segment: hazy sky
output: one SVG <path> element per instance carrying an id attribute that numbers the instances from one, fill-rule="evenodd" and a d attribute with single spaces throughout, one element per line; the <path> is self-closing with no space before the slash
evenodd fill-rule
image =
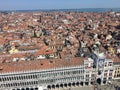
<path id="1" fill-rule="evenodd" d="M 0 0 L 0 10 L 23 10 L 27 9 L 25 10 L 34 9 L 62 9 L 77 8 L 116 8 L 120 7 L 120 0 Z"/>

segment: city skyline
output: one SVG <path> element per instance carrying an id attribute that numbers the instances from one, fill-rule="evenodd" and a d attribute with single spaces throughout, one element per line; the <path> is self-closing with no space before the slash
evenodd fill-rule
<path id="1" fill-rule="evenodd" d="M 3 1 L 4 0 L 0 1 L 0 10 L 28 10 L 43 9 L 68 9 L 83 8 L 119 8 L 120 6 L 119 0 L 98 0 L 100 1 L 96 0 L 83 0 L 85 1 L 81 0 L 68 0 L 70 1 L 66 0 L 67 1 L 63 0 L 49 0 L 51 1 L 47 0 L 37 0 L 35 1 L 31 0 L 27 0 L 23 1 L 23 0 L 18 1 L 14 0 L 5 0 Z"/>

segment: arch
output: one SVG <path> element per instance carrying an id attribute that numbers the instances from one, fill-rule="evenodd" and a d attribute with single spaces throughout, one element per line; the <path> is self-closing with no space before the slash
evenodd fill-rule
<path id="1" fill-rule="evenodd" d="M 76 85 L 79 86 L 81 84 L 78 82 L 76 82 Z"/>
<path id="2" fill-rule="evenodd" d="M 93 83 L 95 82 L 90 82 L 91 85 L 95 84 Z"/>
<path id="3" fill-rule="evenodd" d="M 28 89 L 31 90 L 35 90 L 32 88 Z"/>
<path id="4" fill-rule="evenodd" d="M 97 80 L 98 85 L 99 84 L 101 84 L 101 79 L 99 77 Z"/>
<path id="5" fill-rule="evenodd" d="M 59 84 L 58 85 L 57 83 L 56 88 L 59 88 Z"/>
<path id="6" fill-rule="evenodd" d="M 25 90 L 23 87 L 21 90 Z"/>
<path id="7" fill-rule="evenodd" d="M 85 82 L 85 85 L 89 85 L 89 82 Z"/>
<path id="8" fill-rule="evenodd" d="M 68 83 L 68 85 L 70 88 L 72 84 L 70 83 Z"/>
<path id="9" fill-rule="evenodd" d="M 103 84 L 106 84 L 106 81 L 103 81 Z"/>
<path id="10" fill-rule="evenodd" d="M 64 86 L 67 87 L 67 83 L 65 83 Z"/>
<path id="11" fill-rule="evenodd" d="M 29 90 L 29 88 L 26 88 L 26 90 Z"/>
<path id="12" fill-rule="evenodd" d="M 35 89 L 36 90 L 38 90 L 37 86 Z"/>
<path id="13" fill-rule="evenodd" d="M 72 86 L 75 86 L 75 82 L 74 83 L 73 81 Z"/>
<path id="14" fill-rule="evenodd" d="M 52 88 L 55 88 L 55 85 L 52 85 Z"/>
<path id="15" fill-rule="evenodd" d="M 83 86 L 83 82 L 80 82 L 80 85 Z"/>
<path id="16" fill-rule="evenodd" d="M 51 89 L 51 86 L 49 85 L 46 87 L 49 89 Z"/>
<path id="17" fill-rule="evenodd" d="M 19 90 L 21 89 L 16 89 Z"/>
<path id="18" fill-rule="evenodd" d="M 59 84 L 61 85 L 59 86 L 63 88 L 63 84 Z"/>

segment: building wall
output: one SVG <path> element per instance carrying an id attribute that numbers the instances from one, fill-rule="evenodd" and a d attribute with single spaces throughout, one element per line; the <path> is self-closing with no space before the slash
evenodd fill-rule
<path id="1" fill-rule="evenodd" d="M 112 80 L 113 78 L 113 61 L 110 59 L 106 59 L 104 63 L 104 64 L 103 68 L 104 66 L 102 76 L 103 76 L 102 79 L 103 83 L 107 83 L 107 82 Z"/>
<path id="2" fill-rule="evenodd" d="M 120 64 L 114 64 L 114 70 L 113 75 L 113 79 L 120 79 Z"/>
<path id="3" fill-rule="evenodd" d="M 17 73 L 1 74 L 0 77 L 0 90 L 4 89 L 2 88 L 6 89 L 10 89 L 11 87 L 11 89 L 24 87 L 39 86 L 46 86 L 46 88 L 49 84 L 50 86 L 54 85 L 58 85 L 63 84 L 67 83 L 66 84 L 74 82 L 84 82 L 84 66 L 80 65 L 82 66 L 70 67 L 65 67 L 57 69 L 45 70 L 33 72 L 34 71 L 29 72 Z"/>
<path id="4" fill-rule="evenodd" d="M 113 74 L 112 76 L 113 73 L 113 69 L 114 65 L 113 64 L 113 60 L 109 59 L 106 58 L 104 54 L 102 54 L 98 55 L 95 59 L 94 57 L 94 63 L 93 64 L 95 65 L 95 69 L 94 67 L 96 74 L 95 72 L 96 81 L 100 83 L 101 84 L 105 84 L 109 81 L 113 79 Z"/>
<path id="5" fill-rule="evenodd" d="M 92 83 L 94 82 L 96 77 L 96 72 L 94 67 L 93 69 L 93 62 L 95 62 L 91 59 L 86 60 L 84 61 L 85 73 L 84 74 L 85 80 L 84 80 L 86 85 L 94 84 Z"/>
<path id="6" fill-rule="evenodd" d="M 11 89 L 25 87 L 34 87 L 32 86 L 39 87 L 53 87 L 53 88 L 57 86 L 62 86 L 73 85 L 77 84 L 88 85 L 93 84 L 94 81 L 97 81 L 98 77 L 99 78 L 101 79 L 101 83 L 105 83 L 110 80 L 117 78 L 118 77 L 114 77 L 115 75 L 119 76 L 120 74 L 120 66 L 114 65 L 115 66 L 113 69 L 113 61 L 110 59 L 108 59 L 104 58 L 104 62 L 102 62 L 102 65 L 102 67 L 100 64 L 100 67 L 97 65 L 95 66 L 97 67 L 93 67 L 95 61 L 94 60 L 89 58 L 90 59 L 84 60 L 84 61 L 83 65 L 67 67 L 56 68 L 44 70 L 32 71 L 19 72 L 13 73 L 0 74 L 0 90 L 7 89 L 9 90 L 11 87 Z M 99 64 L 100 62 L 97 62 L 97 64 Z M 100 70 L 101 72 L 101 73 L 99 72 Z M 98 60 L 100 59 L 99 57 Z"/>

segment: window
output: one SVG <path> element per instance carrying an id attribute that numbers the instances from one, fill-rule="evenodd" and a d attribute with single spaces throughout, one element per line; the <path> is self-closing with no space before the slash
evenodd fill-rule
<path id="1" fill-rule="evenodd" d="M 37 78 L 37 75 L 33 75 L 33 78 Z M 47 73 L 47 75 L 48 75 L 48 74 Z"/>
<path id="2" fill-rule="evenodd" d="M 14 80 L 16 80 L 16 77 L 14 77 Z"/>
<path id="3" fill-rule="evenodd" d="M 74 71 L 71 73 L 76 74 L 78 73 L 78 71 Z"/>
<path id="4" fill-rule="evenodd" d="M 92 73 L 91 77 L 95 77 L 94 73 L 93 75 Z"/>
<path id="5" fill-rule="evenodd" d="M 31 80 L 33 77 L 33 75 L 30 75 Z"/>
<path id="6" fill-rule="evenodd" d="M 8 87 L 8 84 L 6 84 L 6 87 Z"/>
<path id="7" fill-rule="evenodd" d="M 109 76 L 112 76 L 112 73 L 109 73 Z"/>
<path id="8" fill-rule="evenodd" d="M 109 77 L 109 80 L 113 79 L 111 78 L 113 77 Z"/>
<path id="9" fill-rule="evenodd" d="M 91 81 L 94 81 L 94 78 L 91 78 Z"/>
<path id="10" fill-rule="evenodd" d="M 17 83 L 15 83 L 15 86 L 17 86 Z"/>
<path id="11" fill-rule="evenodd" d="M 80 79 L 80 77 L 77 77 L 77 79 Z"/>
<path id="12" fill-rule="evenodd" d="M 117 77 L 115 74 L 114 77 Z"/>
<path id="13" fill-rule="evenodd" d="M 27 79 L 25 78 L 27 77 L 23 76 L 22 75 L 23 79 Z"/>
<path id="14" fill-rule="evenodd" d="M 81 76 L 81 79 L 84 79 L 84 76 Z"/>
<path id="15" fill-rule="evenodd" d="M 4 81 L 4 78 L 1 79 Z"/>
<path id="16" fill-rule="evenodd" d="M 81 71 L 81 70 L 78 71 L 80 75 Z"/>
<path id="17" fill-rule="evenodd" d="M 108 72 L 108 70 L 105 70 L 105 72 Z"/>
<path id="18" fill-rule="evenodd" d="M 103 78 L 103 80 L 108 80 L 105 78 Z"/>
<path id="19" fill-rule="evenodd" d="M 29 74 L 28 78 L 31 79 L 31 76 Z"/>
<path id="20" fill-rule="evenodd" d="M 63 72 L 60 72 L 61 75 L 63 75 Z"/>
<path id="21" fill-rule="evenodd" d="M 4 80 L 5 78 L 5 82 L 7 80 L 5 76 Z"/>
<path id="22" fill-rule="evenodd" d="M 18 81 L 20 79 L 21 81 L 22 77 L 23 76 L 20 76 L 18 77 L 17 78 Z"/>
<path id="23" fill-rule="evenodd" d="M 89 77 L 89 75 L 86 75 L 86 77 Z"/>
<path id="24" fill-rule="evenodd" d="M 109 70 L 112 72 L 114 70 Z"/>
<path id="25" fill-rule="evenodd" d="M 13 86 L 11 82 L 10 86 Z"/>
<path id="26" fill-rule="evenodd" d="M 108 65 L 105 64 L 104 66 L 106 67 Z"/>
<path id="27" fill-rule="evenodd" d="M 8 84 L 8 87 L 10 87 L 10 84 Z"/>
<path id="28" fill-rule="evenodd" d="M 12 80 L 15 80 L 15 77 L 12 77 Z"/>
<path id="29" fill-rule="evenodd" d="M 70 73 L 70 71 L 65 72 L 67 73 L 68 76 Z"/>
<path id="30" fill-rule="evenodd" d="M 87 83 L 89 80 L 90 79 L 86 79 Z"/>
<path id="31" fill-rule="evenodd" d="M 21 76 L 22 81 L 23 80 L 23 76 Z"/>
<path id="32" fill-rule="evenodd" d="M 109 62 L 108 66 L 112 66 L 112 62 Z"/>
<path id="33" fill-rule="evenodd" d="M 104 73 L 104 76 L 107 76 L 107 73 Z"/>

